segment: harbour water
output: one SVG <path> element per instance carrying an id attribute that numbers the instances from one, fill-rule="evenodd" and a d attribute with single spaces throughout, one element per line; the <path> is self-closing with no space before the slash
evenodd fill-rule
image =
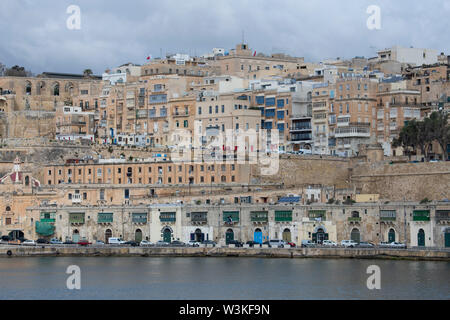
<path id="1" fill-rule="evenodd" d="M 180 299 L 227 299 L 277 300 L 297 299 L 450 299 L 450 262 L 340 259 L 284 259 L 252 258 L 226 258 L 124 257 L 113 257 L 109 258 L 89 257 L 76 258 L 66 257 L 20 257 L 15 258 L 0 258 L 0 299 Z M 69 275 L 65 271 L 69 265 L 78 265 L 81 271 L 81 290 L 68 290 L 66 284 Z M 378 265 L 381 271 L 381 290 L 371 290 L 367 289 L 367 268 L 371 265 Z"/>

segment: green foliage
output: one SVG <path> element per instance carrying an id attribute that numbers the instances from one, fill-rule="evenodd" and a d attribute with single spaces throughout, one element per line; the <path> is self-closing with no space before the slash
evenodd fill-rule
<path id="1" fill-rule="evenodd" d="M 332 204 L 336 201 L 334 200 L 336 199 L 332 198 L 328 200 L 327 204 Z"/>
<path id="2" fill-rule="evenodd" d="M 419 204 L 425 204 L 430 202 L 432 201 L 427 198 L 425 198 L 419 202 L 421 203 Z"/>
<path id="3" fill-rule="evenodd" d="M 427 154 L 430 146 L 434 141 L 438 142 L 443 151 L 444 160 L 448 158 L 447 149 L 447 145 L 450 141 L 450 126 L 448 122 L 448 115 L 440 112 L 433 112 L 430 116 L 422 121 L 411 120 L 402 129 L 397 139 L 394 139 L 393 146 L 396 147 L 404 147 L 405 153 L 411 156 L 411 153 L 419 149 L 423 155 L 427 158 Z"/>

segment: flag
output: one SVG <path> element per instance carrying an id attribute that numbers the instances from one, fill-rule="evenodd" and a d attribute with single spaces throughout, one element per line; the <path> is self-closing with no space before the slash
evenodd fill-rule
<path id="1" fill-rule="evenodd" d="M 145 59 L 150 60 L 151 58 L 151 56 L 150 55 Z"/>
<path id="2" fill-rule="evenodd" d="M 254 51 L 253 57 L 257 56 L 256 55 L 256 51 Z"/>

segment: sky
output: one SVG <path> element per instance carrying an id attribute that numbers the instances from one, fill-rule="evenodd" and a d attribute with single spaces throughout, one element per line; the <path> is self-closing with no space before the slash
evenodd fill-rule
<path id="1" fill-rule="evenodd" d="M 144 64 L 147 56 L 157 57 L 171 53 L 181 53 L 200 55 L 211 52 L 214 47 L 230 50 L 244 39 L 251 49 L 266 54 L 282 52 L 293 56 L 304 57 L 306 61 L 315 62 L 333 58 L 351 58 L 357 56 L 374 57 L 378 50 L 398 45 L 407 47 L 430 48 L 450 54 L 449 28 L 450 0 L 232 0 L 113 0 L 0 0 L 0 62 L 9 67 L 17 64 L 36 74 L 46 71 L 56 72 L 79 73 L 88 68 L 99 74 L 110 68 L 129 62 Z M 370 5 L 380 6 L 381 29 L 370 30 L 367 26 L 367 21 L 371 15 L 366 12 Z M 66 13 L 70 4 L 80 7 L 80 29 L 68 29 L 67 23 L 73 12 Z"/>

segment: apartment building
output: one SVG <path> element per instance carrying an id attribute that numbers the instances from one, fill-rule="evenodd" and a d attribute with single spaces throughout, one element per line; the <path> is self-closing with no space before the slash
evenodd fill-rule
<path id="1" fill-rule="evenodd" d="M 306 68 L 304 61 L 304 58 L 291 57 L 283 54 L 273 54 L 269 56 L 261 54 L 257 54 L 248 47 L 249 44 L 241 43 L 227 53 L 223 56 L 218 56 L 215 58 L 214 65 L 218 66 L 221 74 L 237 76 L 246 79 L 258 79 L 270 76 L 281 76 L 298 72 L 300 72 Z"/>
<path id="2" fill-rule="evenodd" d="M 336 91 L 334 101 L 330 103 L 329 107 L 330 117 L 329 121 L 330 129 L 330 135 L 334 136 L 335 144 L 330 145 L 331 153 L 340 155 L 351 156 L 358 155 L 359 145 L 369 144 L 374 142 L 375 122 L 371 119 L 375 117 L 376 109 L 376 92 L 378 80 L 367 77 L 357 76 L 348 76 L 341 78 L 336 81 Z"/>
<path id="3" fill-rule="evenodd" d="M 63 141 L 74 141 L 82 139 L 87 140 L 94 142 L 94 112 L 83 112 L 81 107 L 65 106 L 57 108 L 55 117 L 56 123 L 56 139 Z"/>
<path id="4" fill-rule="evenodd" d="M 124 160 L 119 159 L 115 160 L 100 160 L 94 163 L 68 163 L 61 165 L 48 165 L 43 168 L 44 172 L 43 185 L 49 185 L 70 184 L 83 185 L 90 184 L 115 186 L 116 185 L 137 186 L 150 185 L 182 185 L 205 184 L 218 184 L 249 183 L 249 170 L 247 164 L 242 164 L 215 162 L 210 163 L 162 161 L 152 161 L 148 160 L 135 162 L 128 162 Z"/>
<path id="5" fill-rule="evenodd" d="M 328 121 L 329 115 L 329 110 L 335 110 L 330 106 L 333 102 L 335 93 L 334 86 L 327 83 L 321 83 L 313 85 L 311 101 L 312 111 L 312 117 L 311 126 L 313 150 L 314 153 L 323 155 L 330 154 L 329 129 Z"/>
<path id="6" fill-rule="evenodd" d="M 261 113 L 259 109 L 251 106 L 251 92 L 246 92 L 221 94 L 219 95 L 213 92 L 202 92 L 196 105 L 196 110 L 195 119 L 198 123 L 198 127 L 194 130 L 194 145 L 201 146 L 210 145 L 211 148 L 216 150 L 231 151 L 243 148 L 247 151 L 254 152 L 258 149 L 257 141 L 250 139 L 245 142 L 245 146 L 237 145 L 238 142 L 226 138 L 227 133 L 231 133 L 233 137 L 242 134 L 250 133 L 252 131 L 256 133 L 260 131 L 261 119 Z M 216 139 L 220 135 L 225 138 L 222 141 Z"/>
<path id="7" fill-rule="evenodd" d="M 382 144 L 385 154 L 389 156 L 401 155 L 401 148 L 397 150 L 392 150 L 392 141 L 396 138 L 407 121 L 414 119 L 418 120 L 422 119 L 420 100 L 421 95 L 420 91 L 410 87 L 410 82 L 401 78 L 394 78 L 382 80 L 378 86 L 376 114 L 376 134 L 377 142 Z"/>

